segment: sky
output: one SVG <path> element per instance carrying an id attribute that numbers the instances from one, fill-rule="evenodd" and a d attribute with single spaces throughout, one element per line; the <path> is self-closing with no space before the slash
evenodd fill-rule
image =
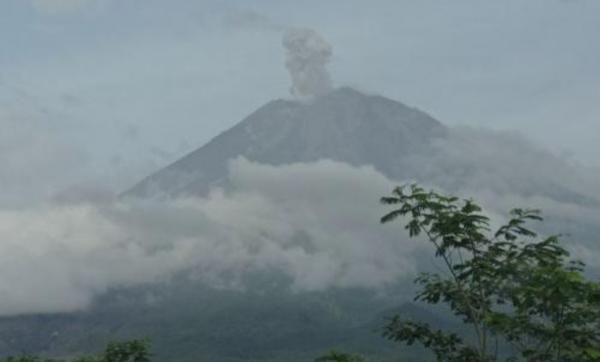
<path id="1" fill-rule="evenodd" d="M 382 229 L 377 217 L 382 211 L 376 199 L 398 184 L 372 168 L 327 161 L 279 166 L 260 165 L 240 158 L 231 162 L 228 177 L 237 188 L 227 193 L 217 189 L 202 197 L 136 204 L 113 197 L 146 176 L 198 147 L 274 98 L 294 98 L 308 89 L 313 92 L 337 86 L 351 86 L 366 93 L 383 95 L 426 111 L 452 128 L 448 138 L 435 145 L 436 157 L 411 156 L 422 177 L 438 187 L 456 181 L 460 192 L 482 199 L 496 224 L 505 218 L 504 210 L 521 205 L 540 206 L 568 232 L 588 231 L 594 241 L 599 220 L 598 205 L 582 203 L 568 195 L 562 199 L 530 191 L 538 185 L 563 186 L 592 201 L 599 193 L 600 85 L 599 1 L 593 0 L 389 0 L 373 1 L 111 0 L 0 0 L 0 300 L 0 315 L 80 310 L 111 287 L 153 282 L 188 269 L 216 285 L 235 283 L 250 271 L 275 270 L 288 276 L 296 290 L 321 290 L 332 287 L 379 287 L 416 272 L 415 255 L 423 251 L 413 242 L 398 243 L 401 224 Z M 298 39 L 285 33 L 317 40 L 316 76 L 328 75 L 327 81 L 293 86 L 287 70 L 299 67 L 286 52 L 298 45 Z M 573 244 L 574 255 L 600 261 L 595 244 Z M 473 171 L 467 181 L 459 174 L 465 169 Z M 294 33 L 287 30 L 300 27 L 311 29 Z"/>
<path id="2" fill-rule="evenodd" d="M 0 136 L 1 160 L 12 168 L 5 180 L 24 190 L 13 192 L 15 203 L 36 189 L 42 197 L 77 185 L 101 184 L 115 193 L 127 188 L 141 178 L 203 144 L 271 99 L 290 97 L 290 79 L 284 65 L 283 32 L 290 27 L 314 28 L 334 48 L 329 67 L 334 86 L 349 85 L 366 92 L 381 94 L 419 108 L 447 124 L 516 130 L 555 153 L 596 168 L 600 133 L 600 41 L 599 2 L 591 0 L 521 0 L 483 1 L 403 0 L 367 2 L 361 1 L 303 1 L 131 0 L 0 0 L 0 126 L 5 129 Z M 32 184 L 32 179 L 45 179 L 44 185 Z M 28 164 L 37 171 L 23 171 Z"/>

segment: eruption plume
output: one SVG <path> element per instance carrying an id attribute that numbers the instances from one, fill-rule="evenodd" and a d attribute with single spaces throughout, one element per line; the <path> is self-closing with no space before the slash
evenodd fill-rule
<path id="1" fill-rule="evenodd" d="M 332 54 L 332 46 L 328 43 L 315 31 L 311 29 L 301 28 L 295 28 L 288 30 L 284 35 L 282 44 L 286 50 L 286 67 L 290 73 L 292 81 L 291 93 L 296 96 L 303 97 L 317 96 L 328 92 L 332 88 L 330 76 L 326 68 Z"/>

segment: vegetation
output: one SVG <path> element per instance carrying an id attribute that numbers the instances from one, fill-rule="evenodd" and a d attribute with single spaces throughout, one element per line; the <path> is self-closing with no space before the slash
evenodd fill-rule
<path id="1" fill-rule="evenodd" d="M 333 351 L 326 355 L 316 359 L 315 362 L 364 362 L 365 360 L 361 357 L 339 352 Z"/>
<path id="2" fill-rule="evenodd" d="M 70 362 L 150 362 L 149 343 L 145 340 L 136 339 L 136 340 L 109 343 L 105 350 L 101 355 L 95 356 L 84 356 L 68 360 Z M 66 360 L 45 359 L 38 357 L 25 355 L 18 357 L 10 357 L 4 361 L 7 362 L 68 362 Z"/>
<path id="3" fill-rule="evenodd" d="M 470 339 L 450 331 L 436 330 L 424 323 L 393 318 L 385 327 L 384 337 L 409 345 L 419 343 L 434 353 L 438 361 L 581 361 L 600 361 L 600 285 L 584 279 L 582 262 L 568 261 L 568 252 L 559 245 L 557 235 L 539 239 L 536 233 L 528 228 L 527 221 L 542 221 L 538 210 L 516 209 L 512 211 L 510 220 L 492 233 L 489 219 L 475 202 L 424 190 L 415 184 L 396 188 L 391 196 L 382 198 L 381 203 L 398 207 L 381 218 L 383 224 L 401 217 L 408 217 L 406 227 L 411 237 L 424 236 L 434 247 L 436 256 L 444 266 L 444 273 L 423 273 L 415 281 L 422 288 L 415 299 L 432 304 L 443 303 L 472 330 L 474 337 Z"/>

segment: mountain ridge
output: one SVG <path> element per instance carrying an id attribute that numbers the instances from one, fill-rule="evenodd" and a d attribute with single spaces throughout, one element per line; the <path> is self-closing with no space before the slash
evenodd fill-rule
<path id="1" fill-rule="evenodd" d="M 443 136 L 446 132 L 446 127 L 425 112 L 379 95 L 366 95 L 348 87 L 343 87 L 310 101 L 287 100 L 279 99 L 268 102 L 235 125 L 221 133 L 204 145 L 149 176 L 125 192 L 122 196 L 151 197 L 161 193 L 171 196 L 191 194 L 196 195 L 206 194 L 211 187 L 222 185 L 227 175 L 227 160 L 242 156 L 252 161 L 275 165 L 314 161 L 325 158 L 356 165 L 370 165 L 390 177 L 400 177 L 401 170 L 389 162 L 390 155 L 409 152 L 420 152 L 431 139 Z"/>

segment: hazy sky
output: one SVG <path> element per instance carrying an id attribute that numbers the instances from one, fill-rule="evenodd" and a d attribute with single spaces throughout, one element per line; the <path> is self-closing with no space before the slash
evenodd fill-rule
<path id="1" fill-rule="evenodd" d="M 32 179 L 43 177 L 47 188 L 39 193 L 51 193 L 76 184 L 95 183 L 117 190 L 199 146 L 273 98 L 289 97 L 290 82 L 285 67 L 281 38 L 284 29 L 291 26 L 312 27 L 334 46 L 330 69 L 334 85 L 350 85 L 364 91 L 382 94 L 427 111 L 446 124 L 463 124 L 521 131 L 536 141 L 579 162 L 600 166 L 597 156 L 600 139 L 600 41 L 600 0 L 465 0 L 315 1 L 89 0 L 0 0 L 0 161 L 6 170 L 2 182 L 15 185 L 15 193 L 32 193 Z"/>

